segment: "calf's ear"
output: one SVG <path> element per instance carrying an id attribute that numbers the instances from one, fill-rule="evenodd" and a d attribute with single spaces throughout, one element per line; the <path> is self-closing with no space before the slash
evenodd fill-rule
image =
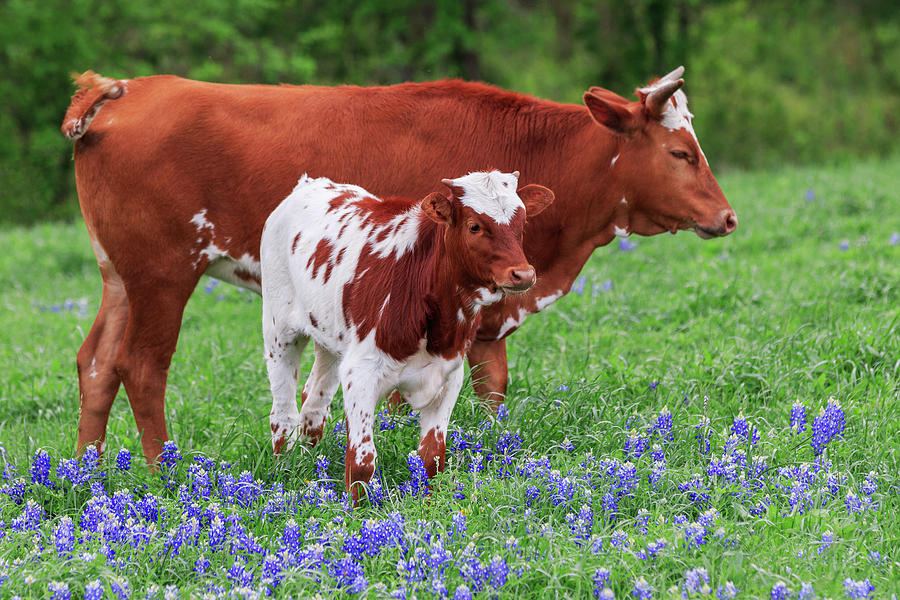
<path id="1" fill-rule="evenodd" d="M 439 192 L 432 192 L 421 201 L 421 207 L 426 216 L 433 221 L 439 224 L 443 224 L 452 225 L 452 208 L 449 199 Z"/>
<path id="2" fill-rule="evenodd" d="M 549 189 L 543 186 L 535 184 L 529 184 L 516 191 L 525 206 L 527 216 L 531 217 L 537 215 L 552 203 L 554 199 L 554 193 Z"/>

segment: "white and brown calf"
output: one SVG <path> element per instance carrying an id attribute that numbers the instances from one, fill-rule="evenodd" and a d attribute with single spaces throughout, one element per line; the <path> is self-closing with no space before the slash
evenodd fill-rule
<path id="1" fill-rule="evenodd" d="M 270 421 L 276 454 L 300 439 L 319 440 L 337 387 L 342 385 L 348 438 L 344 480 L 354 499 L 359 497 L 357 482 L 368 482 L 375 468 L 376 450 L 373 441 L 373 423 L 377 400 L 397 388 L 414 410 L 420 411 L 420 455 L 431 478 L 444 466 L 446 429 L 463 381 L 463 359 L 479 323 L 479 310 L 509 294 L 523 294 L 536 280 L 535 271 L 523 255 L 522 234 L 527 215 L 534 216 L 554 200 L 550 189 L 530 184 L 517 191 L 518 173 L 476 172 L 444 183 L 451 189 L 450 197 L 436 191 L 420 201 L 395 198 L 379 199 L 357 186 L 334 183 L 326 178 L 302 177 L 290 195 L 270 214 L 261 237 L 261 260 L 265 354 L 273 398 Z M 298 413 L 296 398 L 300 354 L 311 337 L 315 344 L 315 362 L 302 394 L 302 406 Z"/>

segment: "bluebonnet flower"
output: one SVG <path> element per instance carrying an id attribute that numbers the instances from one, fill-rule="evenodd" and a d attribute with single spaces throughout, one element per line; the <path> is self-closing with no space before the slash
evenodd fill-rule
<path id="1" fill-rule="evenodd" d="M 683 598 L 689 598 L 696 594 L 707 595 L 711 592 L 709 584 L 710 579 L 707 570 L 701 567 L 689 570 L 685 572 L 685 581 L 682 586 L 682 594 Z"/>
<path id="2" fill-rule="evenodd" d="M 846 578 L 843 583 L 846 597 L 853 599 L 868 599 L 875 588 L 870 582 L 868 578 L 860 581 L 856 581 L 850 578 Z"/>
<path id="3" fill-rule="evenodd" d="M 772 586 L 770 593 L 770 600 L 786 600 L 789 598 L 790 594 L 786 584 L 783 582 L 777 582 Z"/>
<path id="4" fill-rule="evenodd" d="M 424 495 L 428 493 L 428 480 L 424 465 L 420 457 L 415 451 L 411 451 L 407 458 L 408 467 L 410 474 L 410 480 L 400 485 L 401 495 L 410 494 L 414 496 Z"/>
<path id="5" fill-rule="evenodd" d="M 792 433 L 797 434 L 804 432 L 807 426 L 806 406 L 801 403 L 794 403 L 792 406 L 790 417 L 790 425 Z"/>
<path id="6" fill-rule="evenodd" d="M 507 407 L 505 403 L 498 406 L 496 417 L 498 421 L 504 421 L 509 417 L 509 412 Z"/>
<path id="7" fill-rule="evenodd" d="M 162 452 L 159 458 L 159 462 L 161 465 L 171 467 L 177 464 L 182 458 L 178 447 L 174 440 L 169 440 L 164 443 Z"/>
<path id="8" fill-rule="evenodd" d="M 667 464 L 664 460 L 660 461 L 658 460 L 653 463 L 650 474 L 648 476 L 648 481 L 653 489 L 657 488 L 660 480 L 666 472 L 667 468 Z"/>
<path id="9" fill-rule="evenodd" d="M 609 588 L 610 574 L 609 569 L 601 567 L 595 571 L 592 578 L 594 583 L 593 594 L 595 598 L 600 598 L 603 590 Z"/>
<path id="10" fill-rule="evenodd" d="M 830 531 L 826 531 L 822 533 L 821 540 L 817 549 L 817 554 L 820 555 L 822 554 L 831 547 L 834 541 L 834 534 Z"/>
<path id="11" fill-rule="evenodd" d="M 841 251 L 845 251 L 849 249 L 849 240 L 844 239 L 839 243 L 839 247 Z"/>
<path id="12" fill-rule="evenodd" d="M 626 238 L 622 236 L 619 240 L 618 247 L 620 251 L 626 252 L 631 251 L 637 248 L 637 244 Z"/>
<path id="13" fill-rule="evenodd" d="M 667 540 L 660 538 L 653 542 L 648 543 L 647 547 L 636 554 L 637 557 L 642 560 L 652 560 L 657 558 L 660 552 L 667 547 Z"/>
<path id="14" fill-rule="evenodd" d="M 668 407 L 664 407 L 658 414 L 654 424 L 653 429 L 660 437 L 662 439 L 666 441 L 672 441 L 674 438 L 672 431 L 673 427 L 673 416 Z"/>
<path id="15" fill-rule="evenodd" d="M 565 384 L 560 384 L 556 389 L 555 391 L 569 391 L 569 386 Z"/>
<path id="16" fill-rule="evenodd" d="M 568 438 L 565 438 L 561 443 L 560 445 L 562 449 L 567 451 L 570 452 L 574 450 L 574 446 Z"/>
<path id="17" fill-rule="evenodd" d="M 643 576 L 641 577 L 635 581 L 634 588 L 631 593 L 638 600 L 652 600 L 652 588 Z"/>
<path id="18" fill-rule="evenodd" d="M 471 590 L 464 584 L 462 584 L 457 587 L 455 592 L 451 600 L 472 600 L 473 596 Z"/>
<path id="19" fill-rule="evenodd" d="M 718 586 L 716 595 L 719 600 L 732 600 L 737 597 L 739 591 L 736 587 L 731 581 L 728 581 L 723 585 Z"/>
<path id="20" fill-rule="evenodd" d="M 734 418 L 731 428 L 731 432 L 739 438 L 744 443 L 750 442 L 754 446 L 759 440 L 759 433 L 756 427 L 754 427 L 749 423 L 741 412 L 738 416 Z"/>
<path id="21" fill-rule="evenodd" d="M 625 439 L 624 452 L 630 459 L 635 460 L 639 459 L 650 445 L 650 439 L 640 434 L 636 431 L 632 430 Z"/>
<path id="22" fill-rule="evenodd" d="M 30 473 L 32 482 L 52 489 L 56 485 L 50 481 L 51 460 L 49 454 L 44 450 L 39 450 L 34 457 L 29 471 Z"/>
<path id="23" fill-rule="evenodd" d="M 816 195 L 814 190 L 812 189 L 807 189 L 805 196 L 807 202 L 811 202 L 815 200 Z"/>
<path id="24" fill-rule="evenodd" d="M 99 579 L 95 579 L 86 585 L 84 595 L 84 600 L 102 600 L 104 594 L 102 585 Z"/>
<path id="25" fill-rule="evenodd" d="M 708 505 L 710 498 L 709 490 L 703 482 L 700 474 L 693 474 L 691 479 L 683 483 L 679 484 L 678 489 L 686 493 L 690 501 L 697 506 L 704 506 Z"/>
<path id="26" fill-rule="evenodd" d="M 813 434 L 811 445 L 814 451 L 817 456 L 823 452 L 825 445 L 837 437 L 842 437 L 845 426 L 845 414 L 840 404 L 834 398 L 830 398 L 827 405 L 815 419 L 812 426 Z"/>
<path id="27" fill-rule="evenodd" d="M 464 513 L 460 512 L 454 512 L 452 519 L 453 528 L 451 534 L 451 539 L 460 539 L 464 538 L 468 529 L 467 528 L 466 519 Z"/>
<path id="28" fill-rule="evenodd" d="M 128 600 L 131 595 L 130 586 L 128 581 L 124 579 L 113 579 L 110 583 L 111 590 L 118 600 Z"/>
<path id="29" fill-rule="evenodd" d="M 699 423 L 695 426 L 696 432 L 695 437 L 698 443 L 700 453 L 703 455 L 707 455 L 710 451 L 710 438 L 711 434 L 709 430 L 710 421 L 706 416 L 700 418 Z"/>
<path id="30" fill-rule="evenodd" d="M 593 284 L 591 290 L 592 297 L 597 298 L 600 294 L 608 292 L 612 290 L 613 284 L 612 280 L 607 279 L 598 284 Z"/>
<path id="31" fill-rule="evenodd" d="M 490 584 L 494 589 L 498 589 L 506 584 L 509 571 L 509 568 L 505 560 L 500 555 L 495 555 L 488 567 L 487 572 Z"/>
<path id="32" fill-rule="evenodd" d="M 71 600 L 71 593 L 68 584 L 64 583 L 65 582 L 52 581 L 48 587 L 51 594 L 51 600 Z"/>
<path id="33" fill-rule="evenodd" d="M 199 575 L 205 574 L 208 570 L 211 564 L 211 563 L 203 554 L 195 561 L 193 571 Z"/>
<path id="34" fill-rule="evenodd" d="M 644 508 L 641 508 L 638 513 L 635 524 L 635 529 L 640 533 L 645 535 L 648 531 L 648 525 L 650 517 L 650 514 L 648 510 Z"/>
<path id="35" fill-rule="evenodd" d="M 116 466 L 117 469 L 122 472 L 128 471 L 131 467 L 132 456 L 130 451 L 128 449 L 122 448 L 118 453 L 115 460 Z"/>
<path id="36" fill-rule="evenodd" d="M 610 545 L 614 548 L 619 548 L 623 549 L 628 547 L 631 542 L 625 532 L 621 530 L 617 530 L 612 534 L 610 541 Z"/>
<path id="37" fill-rule="evenodd" d="M 813 600 L 816 596 L 811 583 L 801 583 L 801 588 L 798 594 L 798 600 Z"/>
<path id="38" fill-rule="evenodd" d="M 587 284 L 587 277 L 584 275 L 579 275 L 574 282 L 571 288 L 571 291 L 580 296 L 583 295 Z"/>
<path id="39" fill-rule="evenodd" d="M 57 556 L 60 558 L 70 558 L 74 551 L 76 539 L 74 523 L 70 517 L 64 516 L 59 523 L 54 529 L 52 537 L 53 542 L 57 549 Z"/>
<path id="40" fill-rule="evenodd" d="M 889 240 L 889 244 L 892 246 L 896 246 L 896 245 L 900 244 L 900 233 L 896 232 L 893 232 L 890 237 Z"/>
<path id="41" fill-rule="evenodd" d="M 706 538 L 708 531 L 703 525 L 697 522 L 686 525 L 683 532 L 684 534 L 684 547 L 688 549 L 697 548 L 705 544 L 707 540 Z"/>

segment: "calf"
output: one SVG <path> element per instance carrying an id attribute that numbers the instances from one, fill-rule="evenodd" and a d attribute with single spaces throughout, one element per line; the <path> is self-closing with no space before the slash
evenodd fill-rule
<path id="1" fill-rule="evenodd" d="M 451 189 L 451 197 L 435 191 L 419 201 L 395 198 L 379 200 L 358 186 L 337 184 L 326 178 L 302 177 L 290 195 L 270 215 L 263 230 L 260 249 L 265 353 L 273 400 L 270 418 L 273 446 L 277 454 L 300 438 L 319 441 L 337 385 L 343 386 L 348 438 L 344 480 L 355 501 L 358 496 L 357 482 L 368 482 L 374 470 L 373 420 L 377 401 L 393 388 L 401 391 L 413 409 L 420 411 L 420 454 L 430 478 L 443 468 L 447 425 L 463 381 L 463 360 L 480 321 L 479 309 L 506 296 L 524 293 L 536 280 L 535 271 L 526 259 L 521 246 L 526 216 L 536 215 L 554 200 L 551 190 L 530 184 L 515 192 L 519 173 L 476 172 L 444 183 Z M 315 344 L 316 362 L 302 393 L 302 407 L 298 413 L 296 395 L 300 354 L 311 337 Z"/>

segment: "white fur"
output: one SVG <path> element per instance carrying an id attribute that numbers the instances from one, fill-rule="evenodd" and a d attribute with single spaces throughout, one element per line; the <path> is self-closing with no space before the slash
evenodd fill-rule
<path id="1" fill-rule="evenodd" d="M 511 316 L 506 319 L 498 331 L 496 339 L 501 339 L 511 330 L 520 326 L 524 322 L 528 315 L 541 311 L 564 295 L 563 290 L 557 290 L 555 293 L 538 298 L 534 302 L 534 307 L 530 310 L 524 307 L 518 309 L 518 316 Z"/>
<path id="2" fill-rule="evenodd" d="M 700 147 L 699 142 L 691 122 L 694 115 L 689 111 L 687 98 L 684 92 L 679 89 L 671 96 L 667 102 L 662 116 L 661 125 L 671 131 L 683 129 L 690 133 L 697 144 L 697 147 L 704 161 L 706 160 L 705 155 Z M 664 78 L 652 85 L 641 89 L 642 92 L 649 94 L 659 86 L 667 82 Z"/>
<path id="3" fill-rule="evenodd" d="M 627 228 L 622 228 L 617 225 L 613 225 L 613 227 L 614 235 L 620 237 L 628 237 L 629 235 Z"/>
<path id="4" fill-rule="evenodd" d="M 520 209 L 525 213 L 525 207 L 516 192 L 518 179 L 518 175 L 503 173 L 495 170 L 490 172 L 477 172 L 452 180 L 446 180 L 463 189 L 464 193 L 460 198 L 461 202 L 479 214 L 484 214 L 500 224 L 509 224 L 515 213 Z"/>
<path id="5" fill-rule="evenodd" d="M 612 159 L 610 164 L 611 168 L 615 164 L 619 157 L 619 154 L 616 154 Z"/>

